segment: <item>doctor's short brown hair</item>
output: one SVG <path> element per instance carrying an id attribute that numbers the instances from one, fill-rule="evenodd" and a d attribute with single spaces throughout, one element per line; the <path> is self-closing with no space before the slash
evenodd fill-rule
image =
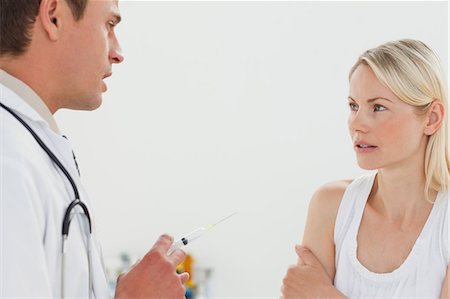
<path id="1" fill-rule="evenodd" d="M 41 0 L 0 0 L 0 56 L 10 55 L 13 56 L 19 56 L 26 52 L 27 48 L 31 42 L 30 31 L 36 20 L 41 2 Z M 83 17 L 88 0 L 61 0 L 66 2 L 70 8 L 74 19 L 78 21 Z"/>

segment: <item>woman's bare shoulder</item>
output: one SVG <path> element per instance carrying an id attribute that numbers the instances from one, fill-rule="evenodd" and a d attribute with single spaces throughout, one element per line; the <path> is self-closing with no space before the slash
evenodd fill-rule
<path id="1" fill-rule="evenodd" d="M 316 191 L 312 197 L 310 204 L 310 212 L 318 211 L 322 211 L 321 213 L 323 218 L 323 212 L 327 212 L 331 215 L 336 215 L 341 201 L 344 193 L 348 186 L 354 180 L 340 180 L 325 184 Z M 334 223 L 334 219 L 329 219 L 333 220 Z"/>

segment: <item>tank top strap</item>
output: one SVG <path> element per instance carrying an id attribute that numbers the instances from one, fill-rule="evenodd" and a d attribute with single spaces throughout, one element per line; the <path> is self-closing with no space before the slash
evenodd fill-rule
<path id="1" fill-rule="evenodd" d="M 338 256 L 345 236 L 349 233 L 355 233 L 354 230 L 358 229 L 367 199 L 371 191 L 376 174 L 377 173 L 367 174 L 359 177 L 349 184 L 345 191 L 339 207 L 335 222 L 334 233 L 334 239 L 336 250 L 336 256 Z"/>
<path id="2" fill-rule="evenodd" d="M 447 234 L 446 244 L 447 244 L 447 260 L 449 267 L 450 265 L 450 245 L 449 247 L 450 241 L 450 193 L 449 195 L 450 191 L 448 189 L 445 193 L 446 208 L 446 215 L 445 219 Z"/>
<path id="3" fill-rule="evenodd" d="M 443 253 L 444 255 L 447 259 L 447 265 L 450 265 L 450 201 L 449 203 L 450 197 L 450 190 L 446 190 L 448 191 L 441 191 L 440 202 L 444 207 L 443 209 L 442 216 L 440 217 L 444 218 L 440 221 L 444 224 L 442 229 L 443 233 L 442 239 L 444 240 L 442 245 L 443 249 Z"/>

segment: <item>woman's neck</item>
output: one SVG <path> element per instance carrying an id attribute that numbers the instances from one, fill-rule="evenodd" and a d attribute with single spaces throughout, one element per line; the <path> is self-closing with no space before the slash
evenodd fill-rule
<path id="1" fill-rule="evenodd" d="M 410 164 L 407 168 L 387 169 L 381 169 L 378 171 L 370 197 L 370 204 L 374 209 L 383 214 L 390 220 L 396 221 L 397 220 L 401 221 L 413 218 L 426 207 L 430 208 L 430 203 L 426 200 L 425 191 L 425 182 L 426 180 L 422 163 L 416 165 Z M 433 191 L 428 194 L 430 199 L 434 200 L 437 192 Z"/>

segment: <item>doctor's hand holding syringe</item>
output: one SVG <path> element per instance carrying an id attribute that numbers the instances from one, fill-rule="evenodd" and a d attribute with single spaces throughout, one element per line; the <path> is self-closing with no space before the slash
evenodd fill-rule
<path id="1" fill-rule="evenodd" d="M 189 278 L 189 274 L 185 272 L 180 274 L 176 273 L 175 268 L 185 259 L 185 254 L 180 248 L 187 245 L 192 241 L 201 237 L 204 233 L 213 228 L 218 224 L 234 216 L 237 212 L 231 214 L 212 224 L 199 228 L 184 236 L 174 242 L 172 237 L 167 235 L 161 235 L 150 251 L 126 273 L 120 275 L 117 282 L 115 299 L 130 298 L 141 298 L 142 294 L 164 294 L 164 297 L 171 298 L 184 298 L 185 290 L 179 283 L 184 284 Z M 158 298 L 162 298 L 159 296 L 154 297 L 144 297 L 149 299 Z M 167 291 L 171 291 L 173 294 L 169 296 Z M 157 288 L 162 288 L 158 292 Z M 148 282 L 143 283 L 144 279 Z"/>
<path id="2" fill-rule="evenodd" d="M 183 285 L 189 278 L 189 274 L 185 272 L 186 273 L 176 274 L 176 267 L 185 259 L 185 253 L 181 250 L 174 250 L 170 256 L 167 252 L 173 242 L 173 237 L 164 234 L 160 236 L 154 245 L 141 260 L 131 267 L 129 271 L 123 274 L 118 277 L 115 295 L 115 299 L 127 299 L 142 298 L 151 299 L 172 298 L 177 299 L 185 298 L 185 290 Z"/>

